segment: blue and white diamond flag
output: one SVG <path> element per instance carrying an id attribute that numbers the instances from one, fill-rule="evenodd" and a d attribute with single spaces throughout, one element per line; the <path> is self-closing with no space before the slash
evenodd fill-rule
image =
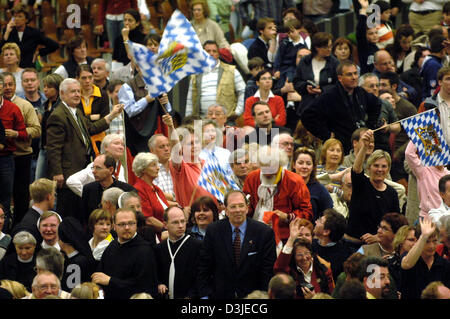
<path id="1" fill-rule="evenodd" d="M 216 197 L 219 202 L 224 203 L 224 199 L 227 192 L 233 189 L 239 190 L 238 185 L 230 177 L 220 165 L 217 158 L 213 153 L 209 153 L 208 157 L 205 159 L 205 163 L 202 170 L 200 177 L 198 181 L 198 185 L 202 187 Z"/>
<path id="2" fill-rule="evenodd" d="M 435 108 L 430 110 L 402 120 L 401 123 L 411 140 L 417 148 L 421 161 L 424 166 L 430 166 L 447 165 L 450 161 L 450 148 L 446 141 L 440 124 L 440 120 Z"/>
<path id="3" fill-rule="evenodd" d="M 157 54 L 153 53 L 143 45 L 129 41 L 127 42 L 134 58 L 135 63 L 139 66 L 144 80 L 148 87 L 148 92 L 151 97 L 156 97 L 163 93 L 167 93 L 179 81 L 185 77 L 194 74 L 204 73 L 213 69 L 217 61 L 204 50 L 196 33 L 191 24 L 178 9 L 172 15 L 165 28 Z"/>

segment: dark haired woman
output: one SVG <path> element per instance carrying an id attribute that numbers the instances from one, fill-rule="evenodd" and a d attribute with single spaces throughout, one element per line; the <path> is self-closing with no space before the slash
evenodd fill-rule
<path id="1" fill-rule="evenodd" d="M 414 29 L 408 24 L 404 24 L 399 27 L 395 32 L 394 43 L 387 46 L 386 49 L 391 55 L 394 60 L 398 74 L 402 74 L 404 70 L 404 62 L 405 58 L 411 51 L 411 43 L 414 38 Z"/>
<path id="2" fill-rule="evenodd" d="M 84 64 L 91 65 L 94 58 L 87 56 L 87 43 L 82 35 L 77 35 L 68 42 L 67 47 L 69 58 L 66 62 L 59 66 L 54 72 L 55 73 L 60 75 L 63 79 L 70 78 L 75 78 L 77 70 L 79 66 Z"/>
<path id="3" fill-rule="evenodd" d="M 326 293 L 331 295 L 334 289 L 334 282 L 331 269 L 322 263 L 319 259 L 316 254 L 312 252 L 311 243 L 307 240 L 299 237 L 302 227 L 299 226 L 300 219 L 297 219 L 290 223 L 290 236 L 276 261 L 274 267 L 274 274 L 282 272 L 291 275 L 294 279 L 296 283 L 296 298 L 303 299 L 308 299 L 312 298 L 314 294 L 319 292 Z"/>
<path id="4" fill-rule="evenodd" d="M 298 114 L 316 97 L 320 95 L 325 87 L 335 84 L 337 81 L 337 76 L 336 69 L 339 63 L 339 61 L 331 54 L 333 45 L 332 40 L 332 35 L 328 33 L 318 32 L 312 36 L 312 44 L 311 49 L 312 53 L 301 59 L 296 69 L 296 73 L 294 77 L 294 89 L 303 97 L 298 110 Z"/>
<path id="5" fill-rule="evenodd" d="M 316 179 L 317 163 L 315 151 L 307 147 L 300 147 L 295 152 L 292 161 L 291 169 L 303 178 L 307 186 L 310 193 L 312 206 L 314 215 L 313 216 L 314 221 L 321 217 L 325 209 L 333 207 L 333 202 L 328 190 Z"/>
<path id="6" fill-rule="evenodd" d="M 143 32 L 143 27 L 141 21 L 141 16 L 137 10 L 133 9 L 127 9 L 124 14 L 124 28 L 128 28 L 129 32 L 128 36 L 130 41 L 141 44 L 145 45 L 145 35 Z M 124 40 L 122 34 L 114 40 L 114 47 L 112 59 L 113 61 L 120 62 L 124 65 L 127 65 L 130 61 L 127 55 L 127 52 L 124 44 Z"/>
<path id="7" fill-rule="evenodd" d="M 216 204 L 212 198 L 208 196 L 202 196 L 193 202 L 191 208 L 191 212 L 189 220 L 189 224 L 192 225 L 187 231 L 190 235 L 202 241 L 205 235 L 207 226 L 213 222 L 219 220 L 219 214 L 218 209 Z"/>

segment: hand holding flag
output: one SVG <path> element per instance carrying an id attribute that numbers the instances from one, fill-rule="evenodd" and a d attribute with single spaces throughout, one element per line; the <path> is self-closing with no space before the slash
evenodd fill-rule
<path id="1" fill-rule="evenodd" d="M 162 93 L 166 93 L 179 81 L 185 77 L 194 74 L 204 73 L 209 71 L 216 65 L 217 61 L 204 50 L 196 33 L 191 24 L 178 9 L 172 15 L 165 28 L 157 54 L 152 53 L 149 49 L 142 45 L 127 40 L 128 47 L 136 65 L 138 66 L 145 82 L 148 86 L 150 97 L 157 97 Z"/>

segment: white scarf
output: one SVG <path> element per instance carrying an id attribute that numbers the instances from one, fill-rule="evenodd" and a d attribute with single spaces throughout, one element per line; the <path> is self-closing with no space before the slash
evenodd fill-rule
<path id="1" fill-rule="evenodd" d="M 190 236 L 191 235 L 186 235 L 182 242 L 181 243 L 176 250 L 174 254 L 172 254 L 172 251 L 170 245 L 170 241 L 171 240 L 167 239 L 167 244 L 169 253 L 171 260 L 171 262 L 169 270 L 169 282 L 168 280 L 169 288 L 169 297 L 170 299 L 174 299 L 174 289 L 175 269 L 175 258 L 177 253 L 185 242 Z"/>
<path id="2" fill-rule="evenodd" d="M 269 211 L 273 211 L 274 203 L 274 197 L 276 193 L 278 184 L 276 181 L 277 176 L 270 178 L 265 177 L 261 171 L 260 175 L 261 183 L 257 190 L 257 194 L 259 199 L 253 217 L 253 219 L 263 222 L 264 212 Z M 282 170 L 281 180 L 279 181 L 280 183 L 284 175 L 284 170 Z"/>

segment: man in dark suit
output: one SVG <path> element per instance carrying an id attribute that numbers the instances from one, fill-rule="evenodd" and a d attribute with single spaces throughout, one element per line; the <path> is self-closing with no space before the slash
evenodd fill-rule
<path id="1" fill-rule="evenodd" d="M 234 190 L 227 194 L 225 198 L 226 214 L 228 218 L 210 224 L 207 229 L 200 255 L 198 274 L 199 295 L 204 298 L 206 297 L 218 299 L 242 298 L 255 290 L 262 290 L 267 291 L 269 281 L 273 275 L 273 267 L 276 260 L 276 253 L 274 233 L 272 229 L 263 223 L 247 218 L 248 206 L 245 194 L 240 191 Z"/>
<path id="2" fill-rule="evenodd" d="M 112 111 L 103 118 L 95 122 L 88 121 L 77 107 L 81 100 L 80 85 L 78 81 L 69 77 L 60 83 L 60 102 L 49 117 L 47 121 L 47 142 L 46 147 L 48 154 L 48 166 L 49 174 L 57 183 L 58 190 L 57 211 L 64 216 L 76 216 L 81 207 L 79 197 L 66 186 L 65 181 L 71 175 L 85 168 L 92 160 L 94 155 L 92 146 L 90 136 L 96 134 L 105 130 L 109 127 L 109 123 L 122 112 L 123 105 L 119 104 L 114 106 Z"/>
<path id="3" fill-rule="evenodd" d="M 81 200 L 82 202 L 82 214 L 79 218 L 79 220 L 83 225 L 87 225 L 88 219 L 93 210 L 97 209 L 102 199 L 103 191 L 112 187 L 116 187 L 122 189 L 124 192 L 137 191 L 134 187 L 113 177 L 116 167 L 116 161 L 111 155 L 101 154 L 95 158 L 92 169 L 95 181 L 87 184 L 83 187 Z"/>
<path id="4" fill-rule="evenodd" d="M 28 210 L 20 222 L 13 228 L 12 237 L 20 231 L 26 231 L 32 234 L 36 238 L 37 243 L 41 243 L 43 239 L 38 228 L 37 224 L 40 217 L 43 213 L 49 210 L 52 210 L 54 206 L 56 195 L 56 182 L 45 178 L 40 178 L 32 183 L 29 188 L 30 190 L 30 196 L 33 201 L 33 205 Z"/>

